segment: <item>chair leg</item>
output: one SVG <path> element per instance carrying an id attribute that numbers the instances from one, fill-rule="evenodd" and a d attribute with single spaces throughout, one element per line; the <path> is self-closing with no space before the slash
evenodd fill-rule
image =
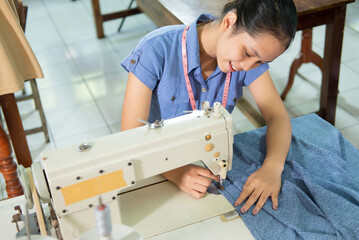
<path id="1" fill-rule="evenodd" d="M 20 183 L 17 172 L 17 166 L 13 159 L 12 154 L 12 150 L 11 145 L 9 139 L 7 135 L 4 131 L 1 125 L 0 126 L 0 172 L 2 173 L 6 183 L 6 189 L 8 197 L 11 198 L 22 195 L 23 193 L 22 185 Z"/>
<path id="2" fill-rule="evenodd" d="M 285 100 L 286 97 L 292 86 L 294 82 L 294 77 L 297 72 L 299 68 L 303 63 L 303 56 L 301 52 L 300 55 L 297 59 L 296 58 L 293 62 L 291 66 L 290 71 L 288 82 L 281 96 L 281 99 L 284 100 Z"/>
<path id="3" fill-rule="evenodd" d="M 294 60 L 291 66 L 289 78 L 287 85 L 281 96 L 282 100 L 285 100 L 286 96 L 291 88 L 293 84 L 294 80 L 294 77 L 298 70 L 300 66 L 304 63 L 308 63 L 312 62 L 313 63 L 320 68 L 321 72 L 322 71 L 323 59 L 316 53 L 312 51 L 312 28 L 308 28 L 310 29 L 304 29 L 302 33 L 302 41 L 301 46 L 300 57 Z"/>
<path id="4" fill-rule="evenodd" d="M 123 17 L 119 26 L 118 31 L 119 33 L 121 30 L 123 25 L 126 18 L 127 17 Z M 134 1 L 135 0 L 131 0 L 129 4 L 127 9 L 131 9 L 132 5 Z"/>
<path id="5" fill-rule="evenodd" d="M 21 119 L 14 94 L 7 94 L 0 96 L 0 103 L 3 111 L 4 117 L 6 122 L 13 147 L 17 161 L 19 165 L 22 164 L 26 168 L 31 166 L 32 162 L 31 156 Z"/>
<path id="6" fill-rule="evenodd" d="M 42 126 L 42 131 L 44 132 L 46 143 L 50 142 L 48 130 L 45 115 L 42 106 L 38 89 L 36 81 L 36 79 L 32 79 L 28 80 L 30 81 L 33 98 L 35 103 L 36 109 L 38 109 L 41 120 Z"/>

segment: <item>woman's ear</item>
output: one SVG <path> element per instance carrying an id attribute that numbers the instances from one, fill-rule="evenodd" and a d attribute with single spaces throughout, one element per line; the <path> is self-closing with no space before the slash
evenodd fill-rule
<path id="1" fill-rule="evenodd" d="M 222 21 L 222 22 L 221 26 L 224 31 L 231 30 L 232 32 L 232 28 L 236 26 L 235 25 L 237 19 L 237 15 L 236 13 L 231 11 L 232 12 L 228 12 L 224 17 Z"/>

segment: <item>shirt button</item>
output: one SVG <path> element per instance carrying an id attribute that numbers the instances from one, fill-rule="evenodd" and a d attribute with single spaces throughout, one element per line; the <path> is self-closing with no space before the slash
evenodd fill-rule
<path id="1" fill-rule="evenodd" d="M 236 102 L 237 100 L 237 98 L 235 98 L 234 97 L 233 102 Z"/>
<path id="2" fill-rule="evenodd" d="M 202 88 L 202 91 L 203 93 L 206 92 L 206 88 Z"/>
<path id="3" fill-rule="evenodd" d="M 172 96 L 171 99 L 171 101 L 174 101 L 175 100 L 175 96 Z"/>
<path id="4" fill-rule="evenodd" d="M 136 60 L 135 59 L 131 59 L 131 64 L 135 64 L 136 62 Z"/>

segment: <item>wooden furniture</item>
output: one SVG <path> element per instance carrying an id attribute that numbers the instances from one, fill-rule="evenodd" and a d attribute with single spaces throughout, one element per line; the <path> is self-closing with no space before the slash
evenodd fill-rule
<path id="1" fill-rule="evenodd" d="M 45 137 L 45 141 L 48 143 L 50 141 L 46 120 L 45 115 L 43 110 L 39 92 L 37 86 L 36 79 L 33 78 L 25 80 L 30 83 L 31 90 L 31 94 L 26 95 L 24 90 L 25 88 L 23 90 L 23 96 L 18 97 L 17 96 L 16 101 L 20 101 L 33 100 L 35 105 L 35 108 L 38 110 L 41 122 L 41 126 L 39 127 L 34 128 L 26 130 L 25 131 L 25 135 L 41 132 L 43 132 Z M 14 0 L 16 1 L 13 1 L 19 18 L 19 22 L 23 32 L 25 32 L 26 26 L 28 7 L 23 5 L 21 1 Z"/>
<path id="2" fill-rule="evenodd" d="M 13 93 L 2 95 L 0 97 L 0 105 L 2 109 L 8 130 L 12 143 L 18 164 L 22 164 L 25 167 L 30 167 L 32 163 L 32 160 L 29 148 L 27 142 L 25 132 L 23 127 L 22 122 L 17 105 L 15 97 Z"/>
<path id="3" fill-rule="evenodd" d="M 123 20 L 119 28 L 119 31 L 122 26 L 124 19 L 128 16 L 134 15 L 140 13 L 141 13 L 141 11 L 138 7 L 134 8 L 131 8 L 132 4 L 132 0 L 131 1 L 127 9 L 128 10 L 119 11 L 111 13 L 106 14 L 102 14 L 101 12 L 99 0 L 91 0 L 96 30 L 97 36 L 100 40 L 100 38 L 104 38 L 103 22 L 119 18 L 122 18 Z"/>
<path id="4" fill-rule="evenodd" d="M 343 36 L 346 9 L 346 5 L 355 0 L 294 0 L 297 9 L 298 19 L 298 25 L 297 30 L 303 30 L 312 28 L 316 26 L 326 25 L 325 44 L 323 63 L 323 74 L 320 101 L 320 110 L 316 113 L 332 124 L 334 124 L 338 90 L 340 64 Z M 221 0 L 198 0 L 194 1 L 190 0 L 136 0 L 139 8 L 145 13 L 159 26 L 174 24 L 189 24 L 193 21 L 202 13 L 207 13 L 219 16 L 222 8 L 227 1 Z"/>
<path id="5" fill-rule="evenodd" d="M 18 0 L 6 0 L 0 2 L 0 21 L 2 24 L 0 30 L 0 37 L 2 44 L 0 44 L 0 61 L 1 65 L 0 72 L 0 105 L 3 112 L 18 164 L 21 164 L 25 167 L 30 167 L 32 161 L 24 130 L 18 109 L 14 93 L 20 91 L 24 86 L 24 81 L 33 78 L 44 78 L 41 69 L 25 37 L 22 27 L 25 27 L 26 11 L 26 7 L 22 6 L 22 1 Z"/>
<path id="6" fill-rule="evenodd" d="M 22 187 L 18 178 L 17 171 L 17 166 L 12 157 L 12 151 L 10 142 L 7 135 L 0 124 L 0 171 L 3 175 L 5 180 L 6 186 L 6 190 L 9 198 L 11 198 L 22 195 L 23 193 Z"/>
<path id="7" fill-rule="evenodd" d="M 302 40 L 300 53 L 298 57 L 293 61 L 290 68 L 290 72 L 288 82 L 282 94 L 281 95 L 282 100 L 286 100 L 285 99 L 292 86 L 294 82 L 294 78 L 300 66 L 304 63 L 308 63 L 312 62 L 313 63 L 320 68 L 321 71 L 323 71 L 323 60 L 317 53 L 313 52 L 312 47 L 312 28 L 308 28 L 310 29 L 304 29 L 302 32 Z"/>

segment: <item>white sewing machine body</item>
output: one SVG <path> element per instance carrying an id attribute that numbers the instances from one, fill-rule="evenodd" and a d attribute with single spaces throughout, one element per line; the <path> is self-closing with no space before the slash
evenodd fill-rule
<path id="1" fill-rule="evenodd" d="M 152 128 L 145 126 L 100 138 L 87 143 L 92 148 L 80 151 L 78 144 L 48 152 L 42 155 L 44 172 L 46 176 L 46 181 L 40 176 L 34 176 L 35 181 L 40 197 L 43 201 L 49 200 L 49 196 L 44 186 L 48 185 L 52 203 L 59 221 L 62 234 L 65 240 L 74 239 L 87 229 L 95 226 L 95 220 L 93 216 L 93 208 L 98 202 L 98 195 L 102 196 L 103 202 L 108 204 L 111 209 L 111 215 L 113 223 L 122 223 L 118 195 L 122 193 L 134 190 L 164 179 L 156 175 L 200 160 L 216 175 L 220 175 L 225 177 L 226 171 L 231 169 L 233 141 L 233 127 L 231 115 L 218 103 L 214 108 L 198 111 L 179 117 L 164 121 L 162 127 Z M 222 160 L 227 164 L 221 165 Z"/>

